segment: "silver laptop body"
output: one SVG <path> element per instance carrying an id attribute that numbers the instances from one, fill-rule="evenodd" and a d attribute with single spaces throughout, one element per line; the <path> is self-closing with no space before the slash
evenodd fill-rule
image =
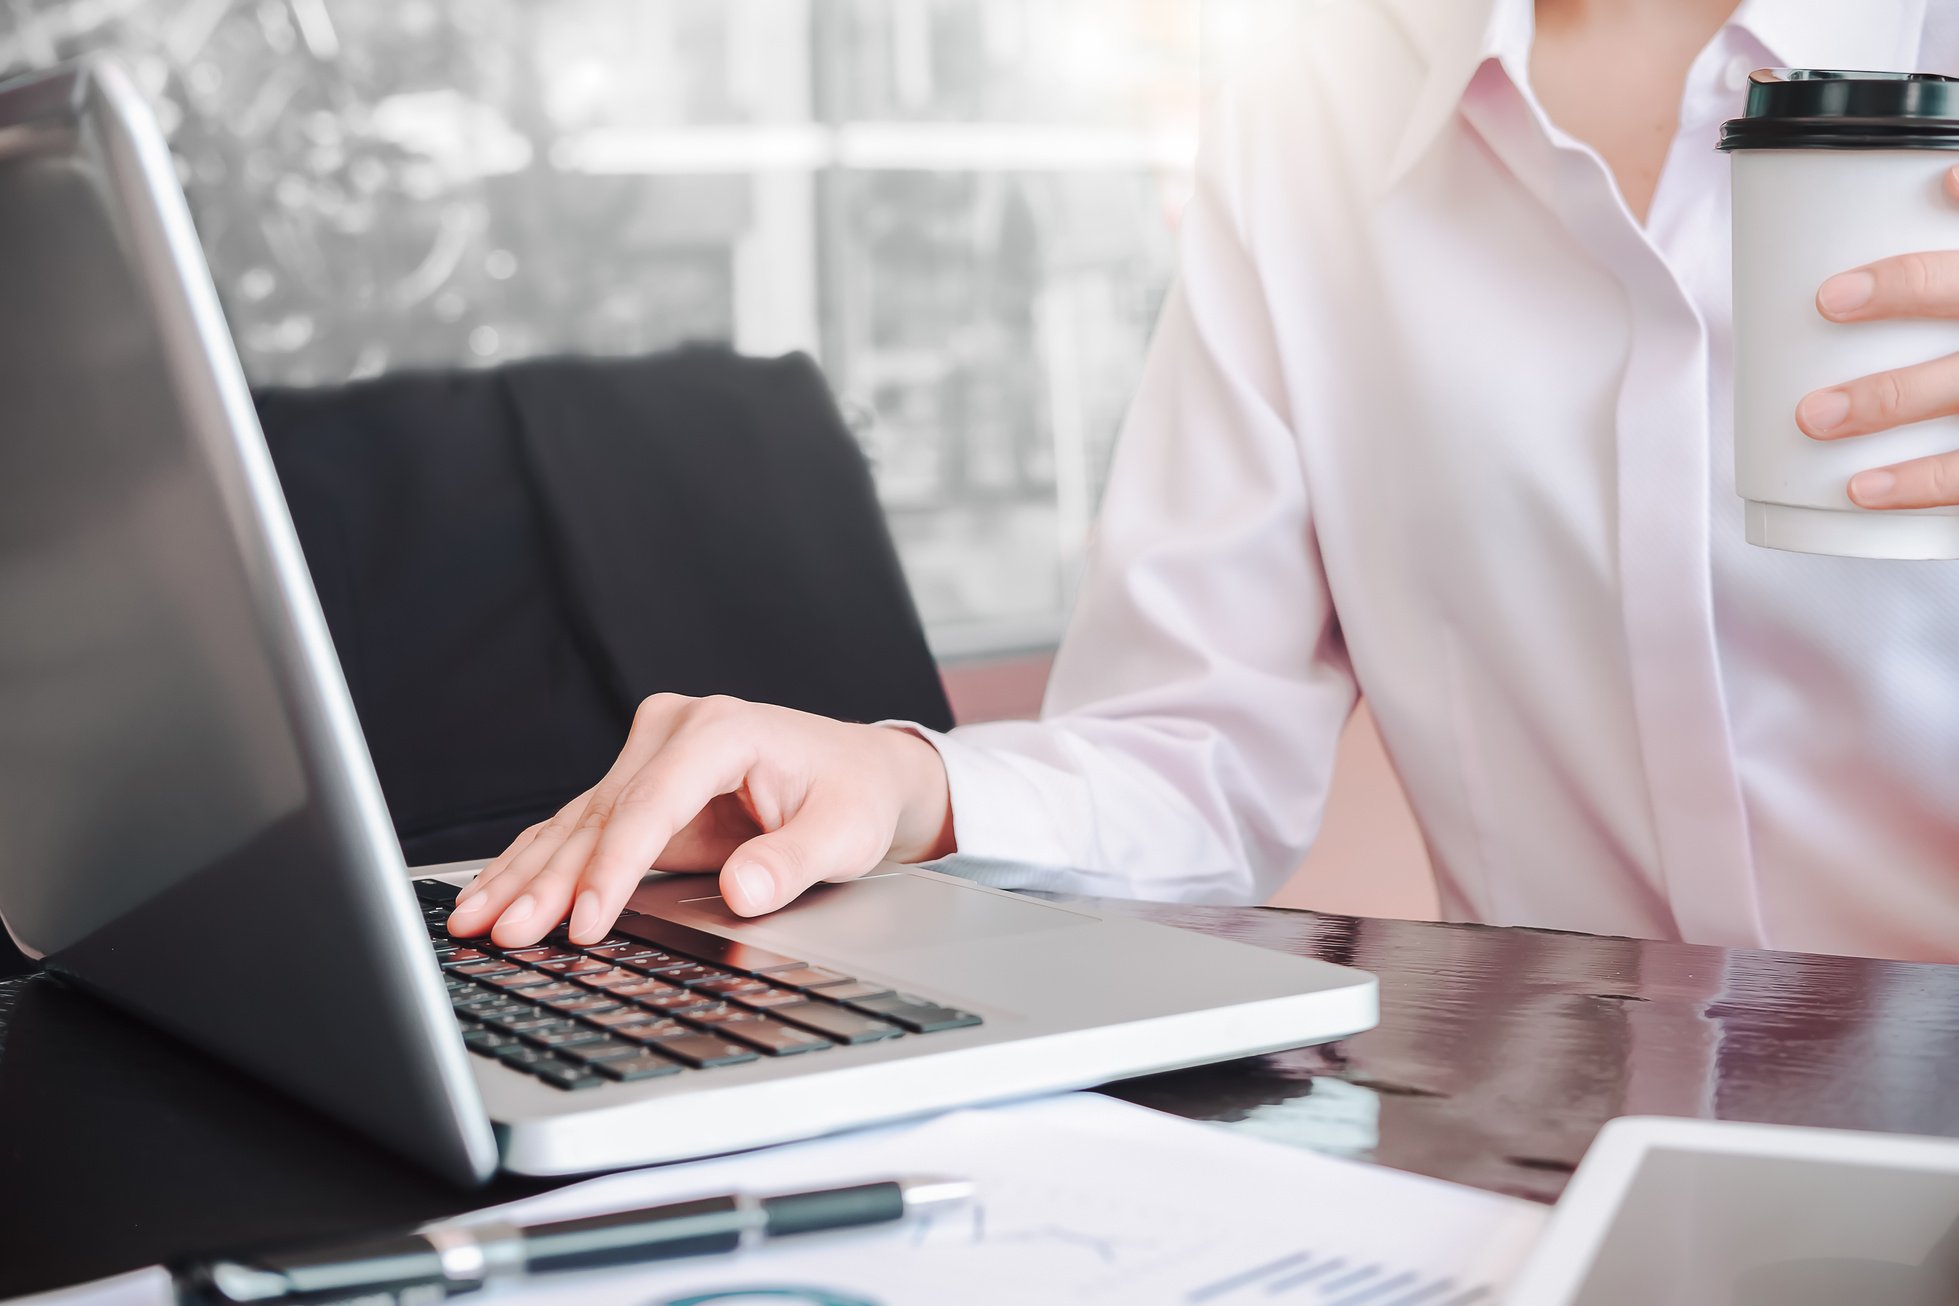
<path id="1" fill-rule="evenodd" d="M 1337 1038 L 1375 1023 L 1376 982 L 1365 973 L 895 867 L 855 883 L 823 887 L 779 914 L 749 922 L 730 914 L 705 876 L 652 876 L 631 901 L 643 918 L 839 972 L 982 1017 L 980 1024 L 568 1092 L 466 1048 L 410 882 L 163 138 L 130 82 L 113 62 L 95 60 L 0 86 L 0 842 L 0 915 L 18 946 L 65 977 L 459 1182 L 481 1181 L 496 1169 L 562 1174 L 728 1151 L 981 1101 L 1043 1092 Z"/>

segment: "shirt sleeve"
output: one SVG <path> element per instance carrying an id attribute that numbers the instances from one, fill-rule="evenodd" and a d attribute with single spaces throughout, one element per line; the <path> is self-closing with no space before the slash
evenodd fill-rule
<path id="1" fill-rule="evenodd" d="M 1238 182 L 1224 162 L 1230 142 L 1214 120 L 1181 234 L 1181 275 L 1167 302 L 1115 460 L 1073 618 L 1055 662 L 1040 721 L 987 723 L 921 734 L 937 747 L 948 772 L 958 853 L 938 868 L 997 886 L 1193 902 L 1262 902 L 1296 866 L 1317 833 L 1339 734 L 1356 701 L 1356 689 L 1316 544 L 1296 422 L 1311 396 L 1288 393 L 1266 300 L 1237 212 Z"/>

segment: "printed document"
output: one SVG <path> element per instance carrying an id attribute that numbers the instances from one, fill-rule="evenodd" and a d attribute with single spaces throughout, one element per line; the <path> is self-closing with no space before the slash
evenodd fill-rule
<path id="1" fill-rule="evenodd" d="M 924 1173 L 971 1179 L 980 1187 L 974 1203 L 908 1224 L 780 1241 L 738 1255 L 537 1279 L 470 1299 L 491 1306 L 943 1306 L 1033 1303 L 1326 1306 L 1495 1306 L 1549 1214 L 1533 1203 L 1233 1134 L 1227 1127 L 1190 1122 L 1093 1094 L 1073 1094 L 724 1158 L 605 1177 L 473 1216 L 532 1223 L 736 1191 L 760 1196 Z"/>

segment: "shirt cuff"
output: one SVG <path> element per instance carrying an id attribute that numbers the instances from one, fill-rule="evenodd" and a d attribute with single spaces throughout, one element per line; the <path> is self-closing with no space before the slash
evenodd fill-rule
<path id="1" fill-rule="evenodd" d="M 1067 850 L 1042 835 L 1041 803 L 1030 800 L 1028 777 L 992 751 L 910 721 L 885 720 L 876 725 L 910 732 L 935 747 L 945 768 L 958 852 L 924 866 L 994 888 L 1027 889 L 1091 896 L 1107 896 L 1122 889 L 1108 877 L 1069 866 Z"/>

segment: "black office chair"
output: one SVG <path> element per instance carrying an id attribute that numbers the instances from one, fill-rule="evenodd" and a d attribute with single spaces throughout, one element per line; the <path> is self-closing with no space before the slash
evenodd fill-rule
<path id="1" fill-rule="evenodd" d="M 761 361 L 699 346 L 642 360 L 545 360 L 489 371 L 404 375 L 328 389 L 259 391 L 258 409 L 394 821 L 411 865 L 489 856 L 602 776 L 623 741 L 636 703 L 653 692 L 726 693 L 857 721 L 899 717 L 945 728 L 952 716 L 862 458 L 816 366 L 802 355 Z"/>
<path id="2" fill-rule="evenodd" d="M 943 729 L 952 717 L 858 446 L 843 425 L 819 370 L 806 357 L 748 360 L 719 349 L 695 348 L 638 360 L 533 362 L 496 370 L 405 375 L 334 388 L 259 392 L 259 413 L 404 852 L 412 865 L 490 856 L 604 774 L 625 736 L 635 704 L 651 692 L 726 693 L 858 721 L 897 717 Z M 0 976 L 30 967 L 0 933 Z"/>

